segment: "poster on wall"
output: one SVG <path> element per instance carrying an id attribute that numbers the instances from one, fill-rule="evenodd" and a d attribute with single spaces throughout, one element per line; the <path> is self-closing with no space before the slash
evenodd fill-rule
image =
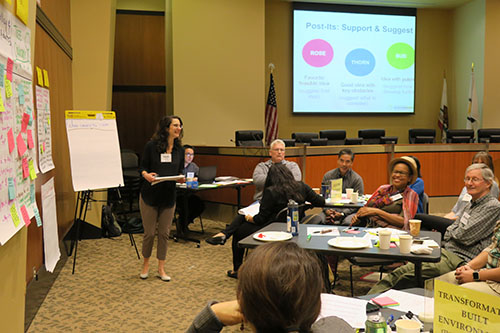
<path id="1" fill-rule="evenodd" d="M 35 181 L 38 172 L 37 149 L 37 135 L 34 118 L 35 117 L 33 101 L 30 40 L 31 36 L 30 30 L 9 12 L 0 5 L 0 245 L 4 244 L 24 226 L 29 225 L 31 217 L 35 216 L 38 211 L 35 200 Z"/>
<path id="2" fill-rule="evenodd" d="M 37 121 L 38 132 L 39 148 L 38 146 L 39 164 L 42 174 L 47 172 L 55 167 L 53 162 L 52 155 L 50 112 L 50 95 L 48 89 L 36 86 L 36 93 Z"/>

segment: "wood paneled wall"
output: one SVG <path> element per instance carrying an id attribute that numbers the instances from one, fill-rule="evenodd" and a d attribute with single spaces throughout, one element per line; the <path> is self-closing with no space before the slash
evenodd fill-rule
<path id="1" fill-rule="evenodd" d="M 55 168 L 45 174 L 39 173 L 36 182 L 36 198 L 41 210 L 40 186 L 51 178 L 55 177 L 56 203 L 57 207 L 58 231 L 61 240 L 71 227 L 73 221 L 75 205 L 75 195 L 72 186 L 69 157 L 66 132 L 64 111 L 73 107 L 72 93 L 72 60 L 37 23 L 35 34 L 35 66 L 48 70 L 50 85 L 50 101 L 52 136 L 52 152 Z M 43 264 L 44 256 L 42 228 L 38 228 L 34 222 L 28 228 L 27 247 L 26 278 L 27 284 L 33 277 L 33 266 L 37 271 Z M 62 6 L 50 7 L 50 2 L 42 2 L 49 5 L 50 11 L 59 21 L 53 22 L 57 29 L 56 22 L 62 26 L 64 30 L 59 31 L 64 35 L 69 36 L 69 0 L 57 2 Z"/>
<path id="2" fill-rule="evenodd" d="M 117 113 L 117 124 L 121 148 L 126 148 L 141 153 L 145 143 L 150 139 L 160 118 L 166 114 L 165 71 L 165 44 L 164 29 L 165 21 L 163 12 L 118 11 L 116 17 L 112 109 Z"/>

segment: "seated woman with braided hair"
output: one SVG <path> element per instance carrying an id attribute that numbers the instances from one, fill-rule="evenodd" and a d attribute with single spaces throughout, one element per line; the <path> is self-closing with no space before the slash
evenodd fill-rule
<path id="1" fill-rule="evenodd" d="M 239 276 L 236 300 L 222 303 L 210 302 L 197 316 L 186 332 L 191 333 L 205 333 L 220 332 L 224 326 L 249 324 L 253 332 L 266 333 L 299 333 L 356 332 L 353 328 L 342 319 L 332 316 L 317 320 L 321 309 L 321 293 L 324 289 L 320 265 L 315 255 L 301 248 L 297 244 L 289 242 L 278 242 L 262 245 L 253 251 L 239 269 Z"/>

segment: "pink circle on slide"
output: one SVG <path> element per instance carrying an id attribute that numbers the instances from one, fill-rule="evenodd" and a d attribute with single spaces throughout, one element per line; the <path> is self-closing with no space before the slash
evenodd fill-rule
<path id="1" fill-rule="evenodd" d="M 302 53 L 304 60 L 310 65 L 316 67 L 321 67 L 325 66 L 329 64 L 333 58 L 333 48 L 329 43 L 324 40 L 320 39 L 314 39 L 305 44 L 303 48 Z"/>

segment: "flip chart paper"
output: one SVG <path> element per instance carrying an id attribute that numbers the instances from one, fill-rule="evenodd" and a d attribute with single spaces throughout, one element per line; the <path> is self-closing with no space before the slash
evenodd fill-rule
<path id="1" fill-rule="evenodd" d="M 44 246 L 46 270 L 52 273 L 60 257 L 59 242 L 57 226 L 57 219 L 56 198 L 54 186 L 54 178 L 52 178 L 44 184 L 41 185 L 41 192 L 43 224 Z"/>

